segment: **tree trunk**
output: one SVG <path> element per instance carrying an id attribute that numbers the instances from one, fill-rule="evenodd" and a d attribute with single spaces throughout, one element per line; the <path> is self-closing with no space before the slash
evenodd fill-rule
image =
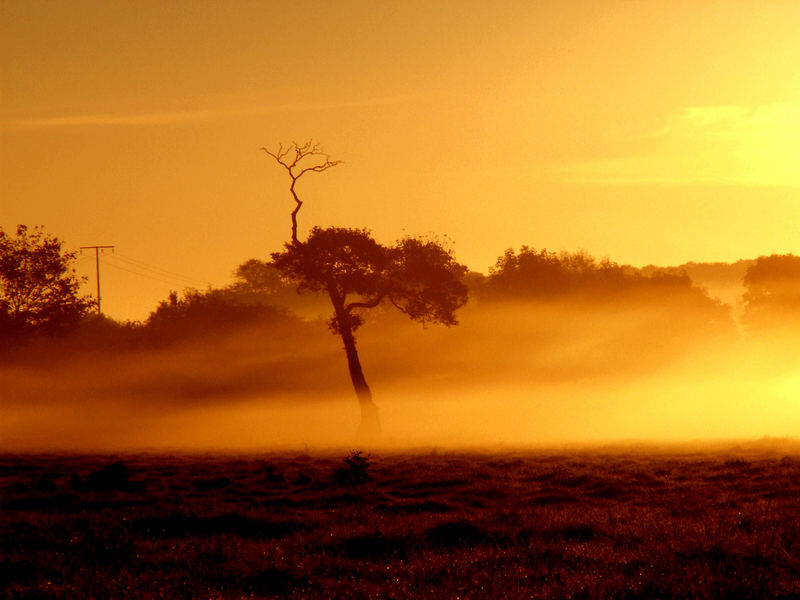
<path id="1" fill-rule="evenodd" d="M 373 402 L 372 393 L 364 377 L 357 350 L 349 313 L 344 309 L 344 300 L 332 284 L 329 284 L 329 295 L 334 307 L 337 328 L 343 341 L 348 363 L 349 374 L 356 393 L 361 411 L 361 420 L 359 428 L 359 436 L 366 439 L 374 439 L 380 436 L 381 431 L 377 404 Z"/>
<path id="2" fill-rule="evenodd" d="M 347 326 L 340 331 L 347 358 L 350 377 L 359 402 L 361 413 L 361 421 L 359 429 L 359 435 L 366 438 L 375 438 L 379 436 L 381 431 L 377 406 L 372 399 L 372 394 L 363 374 L 353 334 Z"/>

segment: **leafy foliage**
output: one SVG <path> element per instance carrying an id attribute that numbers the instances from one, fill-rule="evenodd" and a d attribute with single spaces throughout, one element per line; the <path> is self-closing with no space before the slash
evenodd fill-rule
<path id="1" fill-rule="evenodd" d="M 476 282 L 475 289 L 485 299 L 522 301 L 539 300 L 568 300 L 591 304 L 604 304 L 614 307 L 623 305 L 658 306 L 672 313 L 676 319 L 688 329 L 711 327 L 719 332 L 732 331 L 733 323 L 728 308 L 719 301 L 709 296 L 708 291 L 696 285 L 685 271 L 680 269 L 648 267 L 641 269 L 615 263 L 607 259 L 597 260 L 584 251 L 555 253 L 523 246 L 518 254 L 509 249 L 498 259 L 487 278 Z"/>
<path id="2" fill-rule="evenodd" d="M 795 328 L 800 325 L 800 257 L 791 254 L 781 255 L 760 256 L 754 264 L 748 269 L 743 280 L 746 290 L 744 297 L 746 308 L 744 319 L 748 326 L 754 329 L 773 329 L 779 326 L 789 325 Z"/>
<path id="3" fill-rule="evenodd" d="M 451 252 L 437 241 L 406 237 L 394 246 L 385 246 L 377 242 L 366 229 L 354 229 L 337 227 L 325 228 L 313 227 L 306 242 L 286 245 L 284 251 L 272 255 L 274 265 L 284 277 L 294 282 L 301 291 L 327 292 L 333 298 L 342 302 L 331 322 L 331 327 L 337 333 L 345 326 L 354 332 L 364 321 L 356 311 L 375 307 L 384 301 L 389 302 L 414 320 L 424 323 L 456 324 L 455 311 L 467 301 L 467 288 L 461 280 L 467 269 L 456 262 Z M 346 303 L 347 296 L 356 296 L 356 300 Z"/>
<path id="4" fill-rule="evenodd" d="M 61 240 L 46 234 L 39 226 L 30 230 L 24 225 L 18 225 L 15 238 L 0 229 L 0 332 L 5 335 L 20 334 L 34 330 L 57 331 L 74 326 L 89 310 L 94 304 L 90 298 L 79 294 L 80 281 L 71 266 L 76 257 L 75 251 L 63 251 Z"/>
<path id="5" fill-rule="evenodd" d="M 282 275 L 294 281 L 300 290 L 328 292 L 329 287 L 334 286 L 339 292 L 366 295 L 382 292 L 381 276 L 388 267 L 389 259 L 386 249 L 376 242 L 367 229 L 352 229 L 336 227 L 325 228 L 313 227 L 306 242 L 298 244 L 286 243 L 284 253 L 272 253 L 273 263 Z"/>
<path id="6" fill-rule="evenodd" d="M 176 340 L 192 336 L 205 336 L 235 331 L 245 326 L 282 323 L 289 325 L 297 323 L 299 319 L 285 310 L 271 305 L 262 294 L 243 292 L 236 288 L 210 289 L 204 292 L 192 289 L 186 290 L 180 297 L 175 291 L 171 292 L 167 300 L 161 302 L 145 323 L 145 330 L 157 337 Z"/>
<path id="7" fill-rule="evenodd" d="M 285 286 L 281 278 L 280 274 L 274 266 L 267 262 L 256 259 L 250 259 L 237 267 L 234 274 L 236 280 L 233 286 L 236 289 L 242 291 L 272 295 L 276 293 Z"/>
<path id="8" fill-rule="evenodd" d="M 333 474 L 333 478 L 336 483 L 340 485 L 357 485 L 365 483 L 371 479 L 368 471 L 371 464 L 369 456 L 365 456 L 362 451 L 352 451 L 344 460 L 344 465 L 336 468 Z"/>
<path id="9" fill-rule="evenodd" d="M 567 294 L 588 296 L 597 299 L 610 297 L 623 293 L 652 291 L 661 292 L 680 290 L 702 296 L 702 290 L 693 287 L 692 279 L 683 271 L 675 269 L 652 269 L 648 271 L 618 264 L 607 259 L 597 260 L 584 251 L 572 253 L 564 252 L 559 253 L 522 246 L 518 254 L 509 248 L 497 261 L 484 285 L 486 294 L 496 297 L 506 296 L 519 298 L 544 298 Z"/>
<path id="10" fill-rule="evenodd" d="M 457 324 L 454 311 L 467 302 L 467 289 L 463 281 L 467 268 L 456 262 L 450 251 L 437 241 L 407 237 L 399 242 L 391 251 L 392 261 L 392 269 L 389 275 L 391 285 L 388 295 L 392 304 L 415 321 L 438 323 L 449 326 Z"/>

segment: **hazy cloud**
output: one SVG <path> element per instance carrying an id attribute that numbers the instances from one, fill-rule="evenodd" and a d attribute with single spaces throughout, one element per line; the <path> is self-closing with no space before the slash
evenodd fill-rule
<path id="1" fill-rule="evenodd" d="M 630 156 L 585 162 L 568 166 L 562 172 L 569 179 L 601 183 L 664 184 L 701 183 L 736 185 L 800 186 L 800 158 L 794 150 L 796 140 L 800 138 L 800 104 L 783 103 L 754 106 L 731 105 L 687 107 L 671 116 L 660 130 L 646 134 L 656 141 L 654 152 L 647 156 Z"/>
<path id="2" fill-rule="evenodd" d="M 288 103 L 258 106 L 218 108 L 142 113 L 112 113 L 75 115 L 22 119 L 12 119 L 0 121 L 0 129 L 5 131 L 20 130 L 36 130 L 54 128 L 92 126 L 98 127 L 119 126 L 166 125 L 263 114 L 271 114 L 285 112 L 312 111 L 396 104 L 414 100 L 419 95 L 405 94 L 400 95 L 336 102 Z"/>

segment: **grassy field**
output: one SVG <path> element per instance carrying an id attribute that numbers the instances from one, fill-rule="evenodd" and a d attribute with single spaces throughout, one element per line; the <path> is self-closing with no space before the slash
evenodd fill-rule
<path id="1" fill-rule="evenodd" d="M 603 449 L 599 450 L 349 454 L 345 452 L 244 455 L 0 455 L 0 595 L 5 598 L 247 598 L 270 597 L 361 598 L 800 598 L 800 456 L 790 451 L 737 448 L 711 450 Z"/>

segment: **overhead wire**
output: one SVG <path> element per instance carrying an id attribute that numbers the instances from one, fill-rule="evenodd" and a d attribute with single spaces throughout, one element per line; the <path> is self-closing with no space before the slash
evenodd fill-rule
<path id="1" fill-rule="evenodd" d="M 120 260 L 131 267 L 145 271 L 149 271 L 159 276 L 173 279 L 177 279 L 195 285 L 210 285 L 209 282 L 180 273 L 173 271 L 130 257 L 118 252 L 105 256 L 114 260 Z"/>
<path id="2" fill-rule="evenodd" d="M 174 280 L 170 280 L 148 274 L 139 272 L 107 261 L 104 265 L 110 266 L 115 269 L 127 272 L 142 277 L 157 281 L 171 285 L 185 285 L 184 283 L 178 282 Z"/>
<path id="3" fill-rule="evenodd" d="M 102 253 L 102 265 L 145 278 L 178 287 L 190 287 L 201 288 L 207 286 L 212 286 L 210 282 L 189 276 L 154 265 L 116 252 L 110 253 Z M 83 266 L 87 263 L 96 261 L 96 257 L 92 255 L 83 255 L 76 258 L 76 263 Z"/>

